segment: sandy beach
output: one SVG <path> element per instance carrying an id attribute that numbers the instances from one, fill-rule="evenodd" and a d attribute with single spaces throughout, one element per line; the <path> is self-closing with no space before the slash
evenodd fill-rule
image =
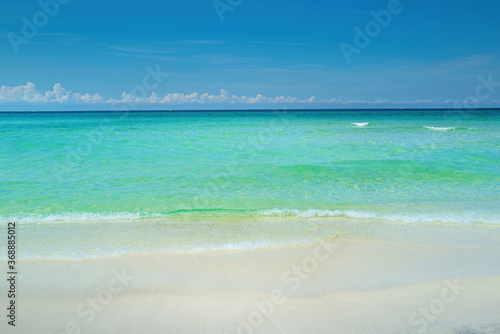
<path id="1" fill-rule="evenodd" d="M 278 333 L 496 333 L 500 328 L 500 277 L 497 266 L 499 251 L 488 247 L 423 247 L 382 243 L 331 240 L 309 245 L 248 251 L 179 254 L 135 255 L 78 261 L 62 260 L 24 260 L 19 263 L 19 287 L 22 292 L 18 298 L 18 331 L 24 333 Z"/>

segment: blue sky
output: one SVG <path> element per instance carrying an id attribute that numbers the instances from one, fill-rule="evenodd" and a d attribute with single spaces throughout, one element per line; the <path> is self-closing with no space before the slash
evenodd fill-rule
<path id="1" fill-rule="evenodd" d="M 107 110 L 115 108 L 118 102 L 134 109 L 184 109 L 323 108 L 448 107 L 465 106 L 500 107 L 500 2 L 488 0 L 468 1 L 461 0 L 449 1 L 393 0 L 389 1 L 217 0 L 218 13 L 212 0 L 154 1 L 41 0 L 50 5 L 45 11 L 37 0 L 3 1 L 0 13 L 0 110 Z M 367 24 L 372 29 L 367 43 L 355 45 L 355 26 L 366 35 Z M 377 23 L 371 11 L 389 13 L 391 22 Z M 348 62 L 340 45 L 358 47 L 351 55 Z M 157 81 L 149 74 L 151 70 L 162 73 Z M 38 32 L 29 34 L 28 24 L 33 24 Z"/>

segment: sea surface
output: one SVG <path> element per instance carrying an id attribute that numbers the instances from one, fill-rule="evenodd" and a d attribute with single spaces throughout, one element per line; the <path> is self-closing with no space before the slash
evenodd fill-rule
<path id="1" fill-rule="evenodd" d="M 136 253 L 181 252 L 252 249 L 314 242 L 325 237 L 342 237 L 348 239 L 386 240 L 411 243 L 416 237 L 430 243 L 462 243 L 462 231 L 467 231 L 469 243 L 473 235 L 489 235 L 492 243 L 499 241 L 500 211 L 500 110 L 344 110 L 320 111 L 271 110 L 267 111 L 105 112 L 53 112 L 0 113 L 0 221 L 4 224 L 9 221 L 17 222 L 21 258 L 94 258 Z"/>

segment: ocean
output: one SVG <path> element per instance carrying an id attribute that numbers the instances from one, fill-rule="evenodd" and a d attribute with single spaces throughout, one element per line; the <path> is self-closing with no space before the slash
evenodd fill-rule
<path id="1" fill-rule="evenodd" d="M 481 235 L 481 243 L 498 243 L 500 218 L 500 110 L 271 110 L 267 111 L 51 112 L 0 113 L 0 222 L 16 221 L 21 244 L 19 258 L 66 259 L 102 258 L 130 254 L 259 249 L 269 247 L 308 244 L 331 236 L 351 240 L 381 240 L 393 242 L 453 245 L 475 240 L 473 235 Z"/>

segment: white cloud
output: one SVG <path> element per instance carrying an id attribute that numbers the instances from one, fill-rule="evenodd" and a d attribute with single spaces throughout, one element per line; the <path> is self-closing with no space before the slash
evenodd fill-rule
<path id="1" fill-rule="evenodd" d="M 52 90 L 43 92 L 38 91 L 33 82 L 28 82 L 27 84 L 13 87 L 3 86 L 0 89 L 0 103 L 10 102 L 19 103 L 17 102 L 38 103 L 98 103 L 103 101 L 103 97 L 96 93 L 92 95 L 88 93 L 84 94 L 74 93 L 65 89 L 59 83 L 55 84 Z"/>
<path id="2" fill-rule="evenodd" d="M 206 93 L 201 93 L 194 92 L 190 94 L 178 93 L 168 93 L 163 96 L 158 96 L 158 94 L 153 91 L 149 97 L 143 97 L 135 96 L 131 93 L 125 92 L 122 93 L 121 98 L 117 99 L 112 98 L 104 102 L 106 103 L 126 103 L 149 104 L 169 104 L 173 105 L 186 104 L 215 104 L 219 103 L 242 104 L 273 103 L 305 103 L 314 101 L 314 96 L 306 100 L 301 100 L 296 97 L 286 96 L 266 97 L 260 94 L 253 97 L 230 95 L 223 88 L 218 95 L 213 95 Z"/>
<path id="3" fill-rule="evenodd" d="M 443 105 L 456 104 L 461 101 L 453 99 L 448 99 L 441 101 L 426 99 L 421 99 L 414 101 L 394 101 L 387 99 L 368 100 L 362 99 L 354 99 L 344 100 L 341 98 L 327 98 L 319 100 L 314 96 L 305 99 L 301 99 L 297 97 L 285 96 L 268 97 L 258 94 L 255 96 L 243 96 L 229 95 L 228 92 L 222 89 L 218 95 L 194 92 L 189 94 L 179 93 L 167 93 L 164 95 L 159 95 L 153 91 L 149 96 L 136 96 L 129 92 L 123 92 L 120 98 L 110 98 L 106 99 L 97 93 L 92 94 L 88 93 L 75 93 L 62 87 L 59 83 L 55 84 L 52 90 L 44 91 L 37 90 L 34 83 L 28 82 L 27 84 L 13 87 L 3 86 L 0 89 L 0 104 L 5 103 L 55 104 L 104 104 L 121 103 L 146 104 L 166 104 L 170 105 L 193 104 L 260 104 L 264 103 L 271 104 L 292 104 L 299 103 L 303 104 L 314 103 L 319 104 L 344 106 L 349 105 L 378 105 L 385 104 L 389 105 L 430 104 Z M 499 103 L 498 99 L 490 102 Z"/>

